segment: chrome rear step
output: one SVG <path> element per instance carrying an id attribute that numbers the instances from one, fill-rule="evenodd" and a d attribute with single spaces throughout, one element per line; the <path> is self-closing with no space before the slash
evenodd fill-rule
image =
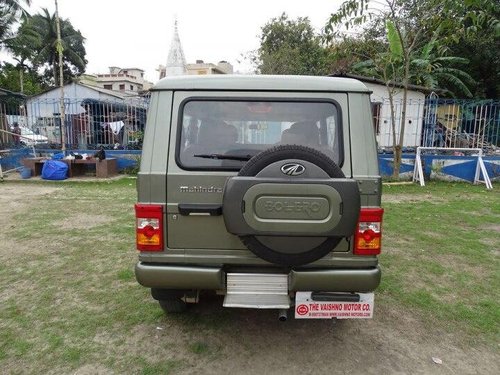
<path id="1" fill-rule="evenodd" d="M 288 293 L 288 274 L 261 274 L 239 273 L 227 273 L 227 292 L 223 304 L 224 307 L 252 308 L 263 309 L 286 309 L 290 308 L 290 299 Z"/>

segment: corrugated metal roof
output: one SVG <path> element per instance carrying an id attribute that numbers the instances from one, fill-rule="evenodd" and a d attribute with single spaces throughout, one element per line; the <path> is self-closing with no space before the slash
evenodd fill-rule
<path id="1" fill-rule="evenodd" d="M 20 93 L 11 91 L 6 89 L 0 88 L 0 96 L 11 96 L 20 98 L 24 98 L 27 96 L 24 94 Z"/>
<path id="2" fill-rule="evenodd" d="M 113 96 L 122 100 L 131 95 L 129 95 L 123 94 L 119 92 L 102 88 L 77 82 L 73 82 L 65 84 L 65 86 L 69 86 L 74 85 L 80 86 L 108 95 Z M 29 97 L 30 99 L 35 98 L 38 96 L 48 93 L 55 90 L 60 90 L 60 88 L 59 87 L 55 87 L 43 91 L 43 92 L 33 95 Z"/>
<path id="3" fill-rule="evenodd" d="M 119 92 L 98 87 L 81 83 L 77 83 L 78 85 L 94 90 L 98 92 L 117 97 L 118 98 L 123 99 L 129 96 L 131 95 L 129 95 L 123 94 Z"/>

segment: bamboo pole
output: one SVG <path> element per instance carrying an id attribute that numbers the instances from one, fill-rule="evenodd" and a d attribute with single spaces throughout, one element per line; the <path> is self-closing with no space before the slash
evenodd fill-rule
<path id="1" fill-rule="evenodd" d="M 63 68 L 63 48 L 62 44 L 61 37 L 60 21 L 58 11 L 58 4 L 57 0 L 53 0 L 55 1 L 55 16 L 56 20 L 57 40 L 57 48 L 59 60 L 59 76 L 60 96 L 60 100 L 61 134 L 61 150 L 65 155 L 66 147 L 66 137 L 65 116 L 64 93 Z"/>

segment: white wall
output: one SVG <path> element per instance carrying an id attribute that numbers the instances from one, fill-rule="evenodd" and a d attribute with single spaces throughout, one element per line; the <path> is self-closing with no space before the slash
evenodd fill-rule
<path id="1" fill-rule="evenodd" d="M 66 104 L 65 109 L 66 115 L 73 114 L 77 114 L 85 112 L 84 108 L 79 105 L 83 99 L 91 99 L 115 101 L 120 100 L 120 99 L 114 96 L 103 93 L 85 86 L 74 83 L 64 86 L 64 95 Z M 53 117 L 54 113 L 60 113 L 59 101 L 60 95 L 60 89 L 58 88 L 27 99 L 26 104 L 27 115 L 30 120 L 37 117 Z"/>
<path id="2" fill-rule="evenodd" d="M 60 89 L 57 88 L 29 98 L 26 102 L 26 118 L 19 119 L 19 123 L 24 124 L 38 133 L 48 137 L 49 142 L 59 142 L 60 138 L 60 130 L 58 124 L 59 115 L 53 115 L 60 113 Z M 93 99 L 107 101 L 122 101 L 117 96 L 110 95 L 80 84 L 72 83 L 64 86 L 65 110 L 65 115 L 73 115 L 85 113 L 85 109 L 81 105 L 82 100 L 87 99 Z"/>
<path id="3" fill-rule="evenodd" d="M 409 90 L 406 109 L 405 131 L 404 138 L 403 147 L 415 147 L 420 146 L 424 112 L 425 95 L 418 91 Z M 372 91 L 371 98 L 371 103 L 382 103 L 379 122 L 379 134 L 377 134 L 378 147 L 393 147 L 392 137 L 391 112 L 388 97 L 388 92 L 385 86 L 377 84 L 364 82 L 367 87 Z M 396 135 L 399 137 L 402 106 L 403 93 L 401 89 L 394 97 L 396 120 Z"/>

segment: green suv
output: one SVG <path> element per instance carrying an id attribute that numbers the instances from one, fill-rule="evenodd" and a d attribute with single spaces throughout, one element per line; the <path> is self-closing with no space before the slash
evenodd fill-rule
<path id="1" fill-rule="evenodd" d="M 380 283 L 381 274 L 377 257 L 381 249 L 381 185 L 368 89 L 361 82 L 351 79 L 297 76 L 224 76 L 188 76 L 165 78 L 153 87 L 144 140 L 138 183 L 138 202 L 136 206 L 136 235 L 139 258 L 135 271 L 138 283 L 151 289 L 152 295 L 166 312 L 182 312 L 188 303 L 198 303 L 200 291 L 211 290 L 224 295 L 224 307 L 277 309 L 282 321 L 292 307 L 296 318 L 371 318 L 373 313 L 373 292 Z"/>

